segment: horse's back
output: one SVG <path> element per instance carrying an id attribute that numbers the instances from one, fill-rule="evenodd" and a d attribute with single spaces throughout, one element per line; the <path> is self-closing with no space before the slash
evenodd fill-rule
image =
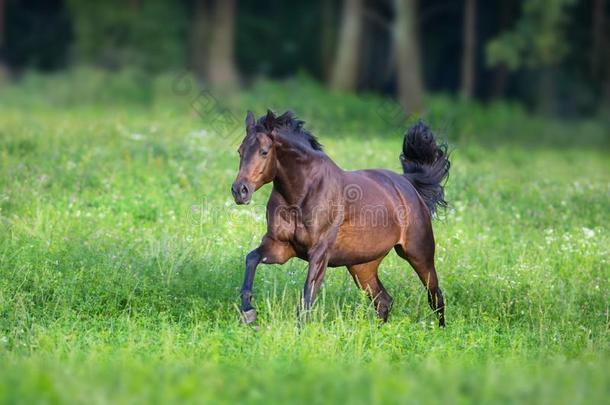
<path id="1" fill-rule="evenodd" d="M 412 183 L 404 175 L 385 169 L 368 169 L 364 170 L 359 170 L 345 173 L 348 180 L 347 186 L 349 186 L 349 180 L 353 180 L 357 178 L 366 179 L 373 182 L 377 186 L 382 188 L 389 195 L 393 197 L 393 201 L 398 205 L 411 211 L 415 210 L 419 212 L 421 208 L 425 208 L 425 205 L 419 194 Z M 376 188 L 362 189 L 363 195 L 368 194 L 374 194 L 377 192 Z M 368 198 L 374 200 L 376 196 L 372 195 Z M 358 185 L 358 182 L 353 183 Z"/>

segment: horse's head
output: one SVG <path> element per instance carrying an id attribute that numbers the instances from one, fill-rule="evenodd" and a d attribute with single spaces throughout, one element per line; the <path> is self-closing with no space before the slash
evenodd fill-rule
<path id="1" fill-rule="evenodd" d="M 235 181 L 232 186 L 231 190 L 237 204 L 248 204 L 250 201 L 254 192 L 264 185 L 270 182 L 274 179 L 276 171 L 276 161 L 274 141 L 276 134 L 273 124 L 276 117 L 269 109 L 264 120 L 264 125 L 260 121 L 258 126 L 252 112 L 248 112 L 245 120 L 246 130 L 246 134 L 238 150 L 240 157 L 239 171 Z"/>

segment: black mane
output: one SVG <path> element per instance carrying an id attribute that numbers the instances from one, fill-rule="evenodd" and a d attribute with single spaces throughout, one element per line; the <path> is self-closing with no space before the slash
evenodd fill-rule
<path id="1" fill-rule="evenodd" d="M 290 137 L 294 137 L 308 144 L 313 149 L 319 151 L 323 151 L 322 146 L 315 136 L 303 127 L 304 121 L 298 119 L 292 111 L 288 111 L 277 117 L 273 118 L 271 127 L 268 126 L 267 121 L 267 116 L 263 116 L 258 119 L 256 126 L 259 130 L 263 130 L 270 131 L 274 129 L 286 134 Z"/>

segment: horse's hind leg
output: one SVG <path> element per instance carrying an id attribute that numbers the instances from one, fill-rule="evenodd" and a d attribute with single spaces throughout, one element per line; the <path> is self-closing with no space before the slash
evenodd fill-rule
<path id="1" fill-rule="evenodd" d="M 397 245 L 395 249 L 399 256 L 407 260 L 414 269 L 427 290 L 428 294 L 428 302 L 433 311 L 437 313 L 440 328 L 445 326 L 444 303 L 442 292 L 440 288 L 434 262 L 435 243 L 433 238 L 431 226 L 427 229 L 414 231 L 410 233 L 406 246 L 401 245 Z"/>
<path id="2" fill-rule="evenodd" d="M 393 299 L 385 289 L 378 276 L 378 267 L 383 258 L 383 257 L 374 261 L 362 264 L 354 265 L 347 267 L 354 280 L 359 287 L 367 292 L 367 294 L 373 302 L 374 304 L 379 318 L 386 322 L 392 305 Z"/>

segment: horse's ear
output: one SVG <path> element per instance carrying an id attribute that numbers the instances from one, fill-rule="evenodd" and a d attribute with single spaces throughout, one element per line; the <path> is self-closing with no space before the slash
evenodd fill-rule
<path id="1" fill-rule="evenodd" d="M 269 109 L 268 108 L 267 114 L 265 120 L 265 125 L 270 131 L 273 127 L 273 125 L 276 117 L 274 113 Z"/>
<path id="2" fill-rule="evenodd" d="M 249 129 L 254 127 L 255 123 L 255 119 L 253 113 L 250 111 L 248 111 L 247 114 L 245 121 L 246 128 Z"/>

